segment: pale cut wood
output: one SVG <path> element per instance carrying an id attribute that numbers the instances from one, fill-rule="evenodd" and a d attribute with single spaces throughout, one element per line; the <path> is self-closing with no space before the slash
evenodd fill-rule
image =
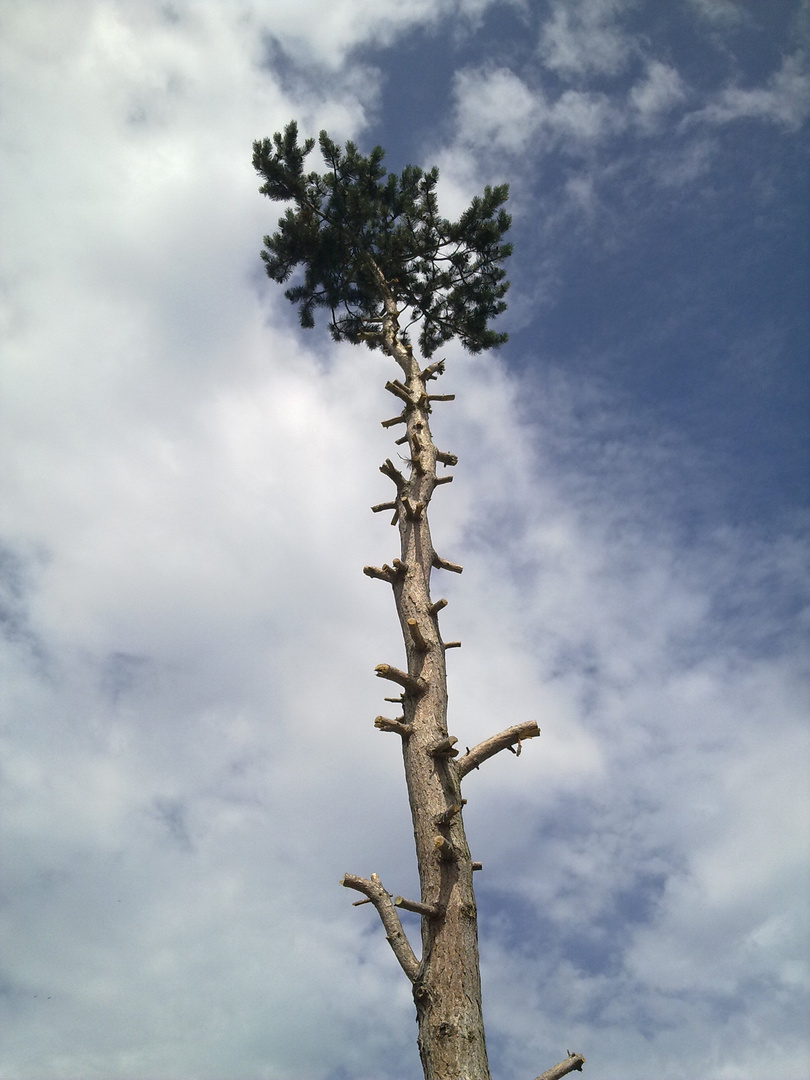
<path id="1" fill-rule="evenodd" d="M 543 1073 L 535 1080 L 559 1080 L 563 1077 L 574 1071 L 582 1071 L 582 1067 L 586 1059 L 580 1054 L 569 1054 L 569 1058 Z"/>

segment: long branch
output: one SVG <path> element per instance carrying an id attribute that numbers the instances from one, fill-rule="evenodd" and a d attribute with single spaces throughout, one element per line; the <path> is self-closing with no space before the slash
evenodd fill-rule
<path id="1" fill-rule="evenodd" d="M 582 1071 L 582 1067 L 586 1059 L 580 1054 L 576 1053 L 572 1054 L 569 1051 L 569 1058 L 543 1073 L 535 1080 L 561 1080 L 561 1078 L 574 1071 Z"/>
<path id="2" fill-rule="evenodd" d="M 473 769 L 478 768 L 481 763 L 502 750 L 520 743 L 524 739 L 537 737 L 540 733 L 540 729 L 535 721 L 526 721 L 521 724 L 515 725 L 478 744 L 457 761 L 456 765 L 458 773 L 460 779 Z"/>
<path id="3" fill-rule="evenodd" d="M 413 984 L 419 971 L 419 963 L 405 934 L 397 911 L 390 896 L 382 885 L 378 875 L 372 873 L 371 880 L 354 875 L 346 874 L 341 881 L 342 886 L 354 889 L 366 895 L 378 912 L 386 932 L 386 937 L 401 967 Z"/>

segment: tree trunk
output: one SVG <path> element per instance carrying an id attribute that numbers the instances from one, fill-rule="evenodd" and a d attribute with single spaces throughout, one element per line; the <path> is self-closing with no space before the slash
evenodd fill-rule
<path id="1" fill-rule="evenodd" d="M 405 426 L 405 434 L 396 442 L 409 450 L 409 476 L 404 476 L 389 458 L 380 468 L 395 484 L 396 498 L 372 508 L 376 511 L 391 510 L 400 535 L 400 556 L 381 568 L 366 566 L 365 574 L 391 583 L 405 646 L 407 663 L 404 671 L 384 662 L 376 667 L 377 676 L 395 683 L 400 692 L 387 700 L 402 706 L 400 717 L 377 717 L 375 727 L 401 736 L 421 888 L 420 901 L 391 897 L 375 874 L 368 880 L 347 874 L 342 884 L 364 893 L 381 917 L 390 946 L 412 984 L 418 1024 L 418 1042 L 425 1080 L 490 1080 L 482 1013 L 476 906 L 473 887 L 473 866 L 463 827 L 461 779 L 498 751 L 520 745 L 520 741 L 540 734 L 535 721 L 515 725 L 479 744 L 460 758 L 447 728 L 446 649 L 457 643 L 443 643 L 437 618 L 446 600 L 432 601 L 430 585 L 433 568 L 460 573 L 462 568 L 440 557 L 433 548 L 427 512 L 435 486 L 450 481 L 450 476 L 437 477 L 437 464 L 456 465 L 455 455 L 436 449 L 428 422 L 434 400 L 451 400 L 453 395 L 429 395 L 427 384 L 443 372 L 443 361 L 423 369 L 399 333 L 396 305 L 389 288 L 377 271 L 385 311 L 381 328 L 373 337 L 401 367 L 405 381 L 393 380 L 385 385 L 402 405 L 401 414 L 383 422 L 385 427 Z M 422 958 L 417 960 L 397 915 L 399 908 L 421 914 Z"/>
<path id="2" fill-rule="evenodd" d="M 462 569 L 441 559 L 433 549 L 427 511 L 437 480 L 437 459 L 452 466 L 455 456 L 437 452 L 428 423 L 432 404 L 425 384 L 443 368 L 437 364 L 423 372 L 412 351 L 398 336 L 396 317 L 389 307 L 382 335 L 384 349 L 401 366 L 406 381 L 386 384 L 404 405 L 399 421 L 407 427 L 402 441 L 410 450 L 410 475 L 406 480 L 389 461 L 381 469 L 396 482 L 395 516 L 399 527 L 401 551 L 390 576 L 407 655 L 406 673 L 380 664 L 376 674 L 402 685 L 402 746 L 421 886 L 422 928 L 422 958 L 412 984 L 419 1031 L 418 1044 L 426 1080 L 490 1080 L 482 1015 L 477 930 L 477 914 L 472 881 L 473 867 L 464 831 L 457 753 L 447 731 L 447 695 L 445 649 L 437 619 L 444 602 L 433 604 L 430 588 L 433 567 L 458 572 Z"/>

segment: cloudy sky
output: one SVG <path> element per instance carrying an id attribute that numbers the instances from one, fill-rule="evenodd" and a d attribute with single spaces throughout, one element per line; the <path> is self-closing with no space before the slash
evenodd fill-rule
<path id="1" fill-rule="evenodd" d="M 809 8 L 799 0 L 0 0 L 2 67 L 2 368 L 0 564 L 2 755 L 2 1080 L 419 1080 L 412 1001 L 374 913 L 337 884 L 343 873 L 379 873 L 390 892 L 415 895 L 416 875 L 397 740 L 372 728 L 385 692 L 372 669 L 403 657 L 389 590 L 360 571 L 396 555 L 396 533 L 368 508 L 391 494 L 377 467 L 393 450 L 383 356 L 332 342 L 323 326 L 305 333 L 258 258 L 280 208 L 259 196 L 250 145 L 296 117 L 303 132 L 387 147 L 389 168 L 439 165 L 441 211 L 455 217 L 485 182 L 510 182 L 514 249 L 504 349 L 472 359 L 452 345 L 434 425 L 437 442 L 461 460 L 431 508 L 436 547 L 466 572 L 435 577 L 446 637 L 464 642 L 450 657 L 451 731 L 467 746 L 510 724 L 536 718 L 543 732 L 518 759 L 503 753 L 466 780 L 468 838 L 477 860 L 486 1026 L 495 1080 L 529 1080 L 574 1049 L 587 1055 L 590 1080 L 807 1080 L 808 835 L 807 516 Z"/>

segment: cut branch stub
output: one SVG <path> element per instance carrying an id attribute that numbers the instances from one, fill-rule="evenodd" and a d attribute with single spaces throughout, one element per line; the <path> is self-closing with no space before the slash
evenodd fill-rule
<path id="1" fill-rule="evenodd" d="M 448 807 L 443 811 L 434 817 L 434 824 L 439 827 L 446 827 L 455 815 L 461 812 L 463 806 L 467 803 L 467 799 L 462 799 L 460 803 L 456 803 Z"/>
<path id="2" fill-rule="evenodd" d="M 434 848 L 442 861 L 458 861 L 458 854 L 453 844 L 447 837 L 441 836 L 436 836 L 434 840 Z"/>
<path id="3" fill-rule="evenodd" d="M 392 583 L 397 579 L 398 575 L 397 571 L 386 564 L 381 568 L 366 565 L 363 569 L 363 573 L 370 578 L 377 579 Z"/>
<path id="4" fill-rule="evenodd" d="M 443 374 L 445 370 L 445 359 L 433 363 L 424 369 L 421 373 L 421 379 L 425 382 L 435 379 L 439 375 Z"/>
<path id="5" fill-rule="evenodd" d="M 403 717 L 391 719 L 381 716 L 377 716 L 374 721 L 375 728 L 383 731 L 396 733 L 405 738 L 409 738 L 411 734 L 411 728 L 405 723 Z"/>
<path id="6" fill-rule="evenodd" d="M 396 425 L 407 422 L 407 417 L 403 414 L 400 415 L 381 422 L 381 426 L 387 429 Z"/>
<path id="7" fill-rule="evenodd" d="M 400 896 L 393 897 L 393 906 L 431 918 L 440 917 L 443 913 L 443 908 L 437 905 L 430 905 L 415 901 L 408 900 Z"/>
<path id="8" fill-rule="evenodd" d="M 401 472 L 396 468 L 390 459 L 386 459 L 386 461 L 379 467 L 379 471 L 393 480 L 399 491 L 405 486 L 405 479 Z"/>
<path id="9" fill-rule="evenodd" d="M 410 520 L 419 520 L 422 516 L 425 506 L 424 501 L 413 502 L 410 498 L 406 497 L 402 501 L 407 515 Z"/>
<path id="10" fill-rule="evenodd" d="M 405 689 L 405 691 L 413 696 L 419 696 L 427 690 L 427 684 L 423 679 L 413 677 L 397 668 L 387 664 L 380 664 L 375 667 L 375 672 L 377 677 L 389 680 L 399 684 Z"/>
<path id="11" fill-rule="evenodd" d="M 371 508 L 372 512 L 377 513 L 384 511 L 397 509 L 397 504 L 395 500 L 373 505 Z"/>
<path id="12" fill-rule="evenodd" d="M 420 652 L 426 652 L 428 648 L 428 644 L 422 633 L 417 620 L 414 618 L 409 618 L 407 621 L 408 628 L 415 647 Z"/>
<path id="13" fill-rule="evenodd" d="M 455 736 L 449 736 L 428 747 L 428 753 L 433 757 L 456 757 L 459 753 L 454 748 L 458 740 Z"/>
<path id="14" fill-rule="evenodd" d="M 445 598 L 441 598 L 432 603 L 429 609 L 430 614 L 434 616 L 445 607 L 447 606 L 448 602 Z"/>
<path id="15" fill-rule="evenodd" d="M 433 556 L 432 564 L 435 568 L 442 569 L 459 574 L 463 572 L 463 567 L 460 565 L 452 563 L 436 555 Z"/>
<path id="16" fill-rule="evenodd" d="M 398 380 L 393 380 L 385 383 L 385 389 L 401 399 L 409 406 L 413 404 L 413 401 L 406 387 L 401 384 Z"/>
<path id="17" fill-rule="evenodd" d="M 458 459 L 457 455 L 440 451 L 437 451 L 436 456 L 437 460 L 449 467 L 454 466 L 458 464 Z"/>

